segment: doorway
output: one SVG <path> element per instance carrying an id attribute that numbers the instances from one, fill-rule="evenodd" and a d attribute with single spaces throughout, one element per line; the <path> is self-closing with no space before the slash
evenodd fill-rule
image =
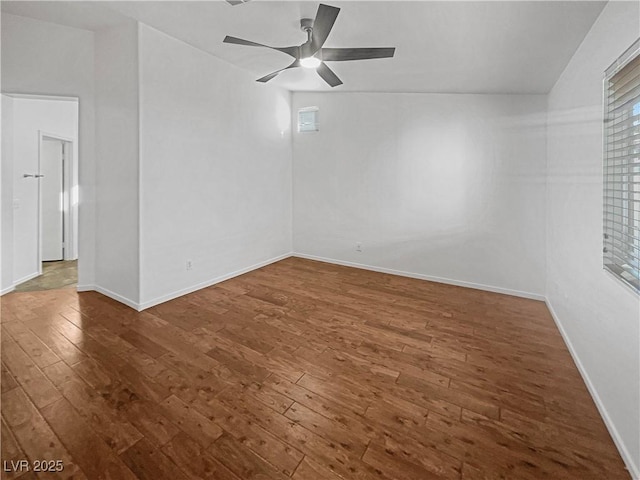
<path id="1" fill-rule="evenodd" d="M 68 200 L 69 194 L 71 158 L 73 150 L 73 140 L 40 132 L 39 164 L 40 168 L 38 176 L 39 184 L 40 210 L 39 217 L 39 232 L 40 268 L 38 276 L 17 286 L 15 291 L 30 291 L 72 287 L 77 286 L 77 260 L 72 259 L 71 250 L 70 206 Z"/>
<path id="2" fill-rule="evenodd" d="M 11 176 L 13 181 L 8 185 L 3 178 L 3 189 L 7 186 L 11 191 L 13 206 L 11 213 L 13 227 L 12 250 L 13 291 L 28 291 L 72 287 L 77 285 L 78 181 L 78 98 L 3 94 L 3 107 L 10 106 L 11 115 L 3 115 L 3 173 L 5 162 L 11 162 Z M 8 128 L 5 132 L 5 117 L 9 117 Z"/>

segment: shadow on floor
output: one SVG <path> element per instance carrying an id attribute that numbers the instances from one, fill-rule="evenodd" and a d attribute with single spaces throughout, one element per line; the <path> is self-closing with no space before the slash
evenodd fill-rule
<path id="1" fill-rule="evenodd" d="M 75 287 L 77 283 L 77 260 L 67 261 L 43 262 L 43 274 L 19 285 L 15 287 L 15 292 L 20 292 L 46 290 Z"/>

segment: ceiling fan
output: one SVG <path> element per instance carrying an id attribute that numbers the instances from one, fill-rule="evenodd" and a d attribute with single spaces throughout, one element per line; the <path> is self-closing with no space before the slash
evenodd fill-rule
<path id="1" fill-rule="evenodd" d="M 315 68 L 319 76 L 333 88 L 343 83 L 336 74 L 329 68 L 325 62 L 336 61 L 346 61 L 394 57 L 395 48 L 324 48 L 323 46 L 331 31 L 340 10 L 336 7 L 320 4 L 317 11 L 315 19 L 304 18 L 300 20 L 301 28 L 307 35 L 307 41 L 298 46 L 280 47 L 274 47 L 230 36 L 226 36 L 222 42 L 241 45 L 268 48 L 282 52 L 294 58 L 292 64 L 256 80 L 265 83 L 274 78 L 281 72 L 289 69 L 298 67 Z"/>

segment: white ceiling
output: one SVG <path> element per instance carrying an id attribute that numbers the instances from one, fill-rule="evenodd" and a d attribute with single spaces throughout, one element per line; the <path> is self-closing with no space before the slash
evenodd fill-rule
<path id="1" fill-rule="evenodd" d="M 396 47 L 395 58 L 347 62 L 334 62 L 329 65 L 345 84 L 332 90 L 312 71 L 300 69 L 286 71 L 274 79 L 273 83 L 293 91 L 324 90 L 349 91 L 469 93 L 548 93 L 606 3 L 594 1 L 480 1 L 474 2 L 402 1 L 341 1 L 325 0 L 328 4 L 339 7 L 341 11 L 325 47 Z M 117 12 L 142 22 L 218 57 L 249 72 L 257 78 L 290 64 L 290 56 L 267 49 L 223 44 L 222 39 L 228 35 L 277 46 L 299 45 L 306 40 L 299 28 L 300 17 L 314 17 L 318 2 L 257 0 L 234 7 L 219 1 L 69 2 L 2 2 L 2 11 L 95 31 L 122 20 Z"/>
<path id="2" fill-rule="evenodd" d="M 94 31 L 113 26 L 126 20 L 121 14 L 103 6 L 102 2 L 82 1 L 69 2 L 63 1 L 8 1 L 0 0 L 2 13 L 6 13 L 18 15 L 77 28 Z"/>

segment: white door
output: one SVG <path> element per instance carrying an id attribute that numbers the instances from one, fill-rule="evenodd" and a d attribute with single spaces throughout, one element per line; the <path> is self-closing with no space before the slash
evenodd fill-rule
<path id="1" fill-rule="evenodd" d="M 43 138 L 40 160 L 40 174 L 44 176 L 40 178 L 41 190 L 42 225 L 42 261 L 49 261 L 63 260 L 63 144 L 62 140 Z"/>

